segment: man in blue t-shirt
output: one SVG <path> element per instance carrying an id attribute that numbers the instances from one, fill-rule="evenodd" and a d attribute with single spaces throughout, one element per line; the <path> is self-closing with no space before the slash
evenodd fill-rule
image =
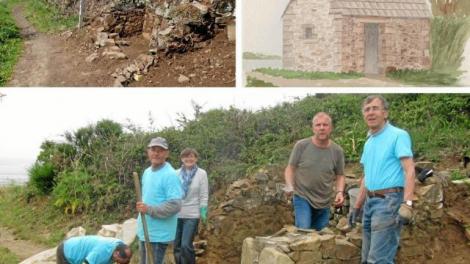
<path id="1" fill-rule="evenodd" d="M 180 181 L 175 170 L 166 160 L 169 154 L 168 143 L 163 137 L 152 138 L 147 147 L 147 154 L 151 164 L 144 172 L 142 178 L 142 202 L 137 202 L 136 207 L 137 211 L 143 213 L 147 223 L 150 243 L 152 248 L 153 259 L 153 264 L 162 264 L 166 249 L 169 243 L 175 239 L 177 224 L 177 213 L 181 210 L 182 197 L 183 193 Z M 140 263 L 145 264 L 147 255 L 144 242 L 145 238 L 140 214 L 139 213 L 137 234 L 139 238 Z"/>
<path id="2" fill-rule="evenodd" d="M 56 260 L 57 264 L 80 264 L 84 263 L 91 264 L 106 264 L 115 262 L 122 264 L 128 264 L 132 256 L 132 252 L 128 246 L 123 241 L 114 238 L 97 236 L 81 236 L 77 237 L 73 237 L 66 240 L 58 246 L 56 254 Z"/>
<path id="3" fill-rule="evenodd" d="M 388 121 L 388 102 L 381 96 L 369 96 L 364 100 L 362 108 L 363 117 L 369 129 L 368 136 L 360 161 L 364 170 L 364 178 L 361 183 L 359 194 L 353 210 L 349 218 L 349 224 L 354 227 L 356 217 L 364 202 L 363 217 L 362 263 L 393 263 L 398 247 L 402 223 L 410 220 L 412 213 L 412 203 L 415 178 L 413 156 L 410 136 L 406 131 L 391 125 Z"/>

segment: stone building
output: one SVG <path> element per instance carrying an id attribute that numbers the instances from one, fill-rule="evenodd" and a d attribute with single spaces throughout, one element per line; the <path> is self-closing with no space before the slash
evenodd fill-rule
<path id="1" fill-rule="evenodd" d="M 380 74 L 397 69 L 427 69 L 431 68 L 430 45 L 430 37 L 432 12 L 430 0 L 290 0 L 282 16 L 283 22 L 283 67 L 288 69 L 305 71 L 362 72 L 369 74 Z"/>

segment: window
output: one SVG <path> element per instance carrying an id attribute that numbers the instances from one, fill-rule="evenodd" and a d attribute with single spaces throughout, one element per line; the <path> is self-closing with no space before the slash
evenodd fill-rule
<path id="1" fill-rule="evenodd" d="M 314 34 L 314 27 L 311 25 L 303 25 L 303 28 L 302 26 L 304 33 L 304 39 L 313 39 L 315 37 Z"/>

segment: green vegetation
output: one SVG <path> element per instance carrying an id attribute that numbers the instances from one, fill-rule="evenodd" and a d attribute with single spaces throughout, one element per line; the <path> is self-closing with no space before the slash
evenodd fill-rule
<path id="1" fill-rule="evenodd" d="M 71 28 L 77 25 L 78 21 L 78 16 L 74 15 L 69 16 L 62 13 L 59 8 L 48 2 L 43 0 L 14 0 L 25 6 L 27 19 L 31 22 L 38 31 L 43 32 L 53 32 L 60 31 Z"/>
<path id="2" fill-rule="evenodd" d="M 451 173 L 451 179 L 452 181 L 465 179 L 467 177 L 459 170 L 452 170 Z"/>
<path id="3" fill-rule="evenodd" d="M 259 68 L 254 71 L 273 76 L 280 77 L 291 79 L 306 79 L 308 80 L 323 79 L 337 80 L 342 79 L 355 79 L 360 78 L 365 76 L 361 73 L 351 72 L 346 73 L 324 72 L 312 72 L 298 71 L 282 69 L 264 68 Z"/>
<path id="4" fill-rule="evenodd" d="M 273 164 L 282 166 L 286 164 L 293 145 L 299 139 L 311 136 L 311 118 L 317 111 L 326 111 L 332 115 L 334 122 L 333 139 L 344 149 L 347 163 L 356 163 L 359 159 L 365 139 L 366 127 L 362 118 L 360 107 L 364 95 L 316 95 L 293 102 L 280 104 L 274 107 L 253 112 L 234 108 L 211 110 L 203 113 L 200 106 L 195 106 L 195 119 L 190 119 L 181 114 L 177 126 L 165 128 L 155 132 L 144 131 L 131 125 L 123 126 L 109 119 L 64 134 L 65 142 L 58 143 L 49 141 L 43 143 L 36 164 L 52 166 L 52 170 L 30 170 L 31 178 L 37 177 L 42 180 L 30 181 L 29 186 L 0 189 L 0 211 L 9 213 L 0 215 L 0 225 L 15 228 L 18 236 L 51 245 L 58 242 L 66 231 L 75 226 L 82 225 L 92 234 L 102 224 L 120 221 L 136 215 L 134 208 L 135 198 L 132 176 L 133 170 L 141 174 L 148 165 L 145 146 L 153 136 L 164 136 L 170 144 L 170 163 L 177 167 L 181 164 L 177 155 L 184 147 L 195 147 L 200 153 L 199 165 L 208 171 L 211 190 L 217 190 L 221 185 L 238 179 L 264 166 Z M 444 157 L 465 153 L 470 147 L 468 140 L 470 123 L 470 95 L 434 94 L 385 95 L 391 103 L 390 118 L 392 123 L 409 131 L 413 141 L 413 147 L 416 158 L 437 161 Z"/>
<path id="5" fill-rule="evenodd" d="M 19 30 L 16 26 L 11 16 L 11 13 L 8 5 L 4 2 L 0 2 L 0 86 L 3 86 L 9 79 L 12 73 L 14 65 L 15 65 L 21 51 L 21 42 Z"/>
<path id="6" fill-rule="evenodd" d="M 281 59 L 281 57 L 277 55 L 271 55 L 259 53 L 249 52 L 244 52 L 243 55 L 243 59 L 258 60 L 270 60 Z"/>
<path id="7" fill-rule="evenodd" d="M 9 249 L 1 247 L 0 248 L 0 263 L 7 264 L 16 264 L 20 262 L 18 257 L 12 253 L 11 253 Z"/>
<path id="8" fill-rule="evenodd" d="M 272 83 L 263 81 L 253 77 L 247 77 L 247 83 L 246 87 L 277 87 Z"/>
<path id="9" fill-rule="evenodd" d="M 458 80 L 458 74 L 442 73 L 431 70 L 411 70 L 407 69 L 405 70 L 399 70 L 388 73 L 387 76 L 392 79 L 398 80 L 408 84 L 417 85 L 449 86 L 454 85 Z"/>
<path id="10" fill-rule="evenodd" d="M 466 16 L 440 16 L 432 18 L 431 33 L 431 48 L 432 68 L 429 70 L 400 70 L 386 74 L 389 78 L 396 79 L 414 85 L 427 85 L 446 86 L 455 85 L 461 73 L 459 70 L 463 59 L 462 55 L 464 51 L 465 45 L 470 36 L 470 17 Z"/>

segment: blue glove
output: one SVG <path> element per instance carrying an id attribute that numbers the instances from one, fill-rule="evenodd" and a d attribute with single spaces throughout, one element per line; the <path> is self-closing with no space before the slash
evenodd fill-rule
<path id="1" fill-rule="evenodd" d="M 205 207 L 201 207 L 200 210 L 200 214 L 201 220 L 205 225 L 207 221 L 207 206 Z"/>
<path id="2" fill-rule="evenodd" d="M 356 223 L 360 214 L 360 208 L 353 208 L 353 209 L 349 215 L 348 219 L 348 223 L 351 228 L 354 228 L 356 225 Z"/>

